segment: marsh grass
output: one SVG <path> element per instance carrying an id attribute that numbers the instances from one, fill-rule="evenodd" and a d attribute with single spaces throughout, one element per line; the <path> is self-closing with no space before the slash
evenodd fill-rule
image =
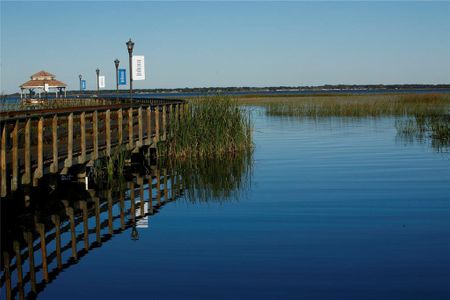
<path id="1" fill-rule="evenodd" d="M 262 105 L 266 107 L 266 114 L 270 116 L 311 117 L 311 118 L 324 117 L 370 117 L 393 116 L 409 116 L 414 115 L 423 116 L 441 114 L 447 111 L 450 106 L 450 95 L 444 94 L 412 94 L 410 95 L 375 95 L 353 96 L 318 97 L 288 98 L 277 101 L 274 98 L 272 101 L 254 102 L 257 105 Z"/>
<path id="2" fill-rule="evenodd" d="M 410 141 L 417 140 L 422 142 L 427 140 L 431 140 L 431 146 L 438 151 L 442 151 L 450 149 L 450 115 L 438 114 L 425 116 L 421 115 L 410 117 L 405 120 L 397 120 L 395 126 L 397 130 L 397 136 L 404 141 Z"/>
<path id="3" fill-rule="evenodd" d="M 244 107 L 240 106 L 237 100 L 230 97 L 222 96 L 217 96 L 213 97 L 201 97 L 189 100 L 188 110 L 181 115 L 179 120 L 175 120 L 172 113 L 168 126 L 169 134 L 166 142 L 161 144 L 159 148 L 159 155 L 175 158 L 214 157 L 229 155 L 244 151 L 252 151 L 253 147 L 252 136 L 252 124 L 249 113 Z"/>
<path id="4" fill-rule="evenodd" d="M 125 165 L 125 160 L 130 158 L 130 154 L 126 147 L 122 145 L 113 149 L 110 156 L 102 159 L 96 160 L 94 164 L 94 176 L 95 180 L 98 185 L 104 184 L 108 187 L 113 185 L 113 183 L 120 179 L 124 177 L 123 173 Z"/>

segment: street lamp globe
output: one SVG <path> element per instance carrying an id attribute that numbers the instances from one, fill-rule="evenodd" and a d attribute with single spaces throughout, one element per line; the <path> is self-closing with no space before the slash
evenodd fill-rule
<path id="1" fill-rule="evenodd" d="M 130 54 L 131 54 L 133 50 L 134 44 L 135 43 L 131 41 L 131 37 L 127 43 L 126 43 L 129 55 Z"/>
<path id="2" fill-rule="evenodd" d="M 116 58 L 114 62 L 115 63 L 115 67 L 118 68 L 120 61 Z"/>

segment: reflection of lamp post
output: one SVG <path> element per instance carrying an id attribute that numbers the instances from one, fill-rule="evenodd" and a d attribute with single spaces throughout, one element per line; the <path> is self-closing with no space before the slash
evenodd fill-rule
<path id="1" fill-rule="evenodd" d="M 120 61 L 116 58 L 114 62 L 115 63 L 116 73 L 116 100 L 118 100 L 119 83 L 118 82 L 118 69 Z"/>
<path id="2" fill-rule="evenodd" d="M 96 71 L 97 79 L 97 96 L 99 96 L 99 75 L 100 71 L 97 67 Z"/>
<path id="3" fill-rule="evenodd" d="M 130 99 L 132 99 L 132 80 L 133 82 L 132 73 L 132 55 L 134 44 L 135 43 L 131 41 L 131 37 L 127 43 L 126 43 L 129 55 L 129 60 L 130 78 Z"/>
<path id="4" fill-rule="evenodd" d="M 136 228 L 136 225 L 133 224 L 132 230 L 131 233 L 131 239 L 135 241 L 138 240 L 139 240 L 139 234 Z"/>
<path id="5" fill-rule="evenodd" d="M 82 75 L 81 74 L 77 77 L 79 77 L 80 89 L 80 94 L 82 94 Z"/>

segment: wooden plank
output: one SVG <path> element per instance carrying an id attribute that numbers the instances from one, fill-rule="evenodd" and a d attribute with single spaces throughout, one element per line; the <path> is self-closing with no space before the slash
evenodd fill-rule
<path id="1" fill-rule="evenodd" d="M 7 142 L 6 141 L 7 135 L 6 130 L 7 124 L 3 123 L 1 137 L 1 150 L 0 154 L 1 164 L 0 169 L 1 167 L 1 197 L 6 197 L 7 193 L 7 173 L 6 152 L 6 146 Z"/>
<path id="2" fill-rule="evenodd" d="M 73 154 L 73 113 L 70 113 L 68 117 L 68 124 L 67 131 L 68 129 L 67 136 L 67 158 L 65 159 L 64 166 L 66 168 L 68 168 L 72 166 Z"/>
<path id="3" fill-rule="evenodd" d="M 92 129 L 93 147 L 92 160 L 94 160 L 98 159 L 98 116 L 98 111 L 94 111 L 92 114 Z"/>
<path id="4" fill-rule="evenodd" d="M 11 186 L 11 190 L 13 191 L 17 190 L 18 186 L 19 168 L 18 143 L 18 134 L 19 122 L 20 121 L 16 120 L 12 134 L 12 173 Z"/>
<path id="5" fill-rule="evenodd" d="M 78 158 L 78 163 L 82 164 L 86 162 L 86 117 L 84 112 L 83 111 L 80 115 L 80 146 L 81 152 L 79 157 Z"/>
<path id="6" fill-rule="evenodd" d="M 39 179 L 42 178 L 43 174 L 43 145 L 44 139 L 43 141 L 44 127 L 44 118 L 40 117 L 38 121 L 37 134 L 38 134 L 37 155 L 37 167 L 35 170 L 33 180 L 33 186 L 37 186 Z"/>
<path id="7" fill-rule="evenodd" d="M 128 144 L 130 151 L 133 147 L 134 141 L 133 121 L 133 108 L 129 108 L 128 113 Z"/>
<path id="8" fill-rule="evenodd" d="M 137 145 L 139 148 L 143 146 L 143 120 L 142 107 L 139 107 L 138 110 L 138 145 Z"/>
<path id="9" fill-rule="evenodd" d="M 117 119 L 118 137 L 118 143 L 120 146 L 123 142 L 123 114 L 122 109 L 119 109 L 117 112 Z"/>
<path id="10" fill-rule="evenodd" d="M 155 136 L 154 141 L 157 142 L 159 141 L 160 131 L 159 124 L 160 120 L 159 113 L 159 106 L 156 106 L 155 109 Z"/>
<path id="11" fill-rule="evenodd" d="M 151 108 L 149 105 L 147 108 L 147 140 L 146 144 L 149 145 L 151 144 L 152 137 L 150 136 L 152 135 L 151 130 Z"/>

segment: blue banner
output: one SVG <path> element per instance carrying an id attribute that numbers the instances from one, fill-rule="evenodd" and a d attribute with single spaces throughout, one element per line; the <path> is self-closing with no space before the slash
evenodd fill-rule
<path id="1" fill-rule="evenodd" d="M 118 84 L 121 85 L 126 85 L 126 69 L 119 69 L 118 72 Z"/>
<path id="2" fill-rule="evenodd" d="M 86 90 L 86 80 L 81 80 L 81 88 L 82 90 Z"/>

